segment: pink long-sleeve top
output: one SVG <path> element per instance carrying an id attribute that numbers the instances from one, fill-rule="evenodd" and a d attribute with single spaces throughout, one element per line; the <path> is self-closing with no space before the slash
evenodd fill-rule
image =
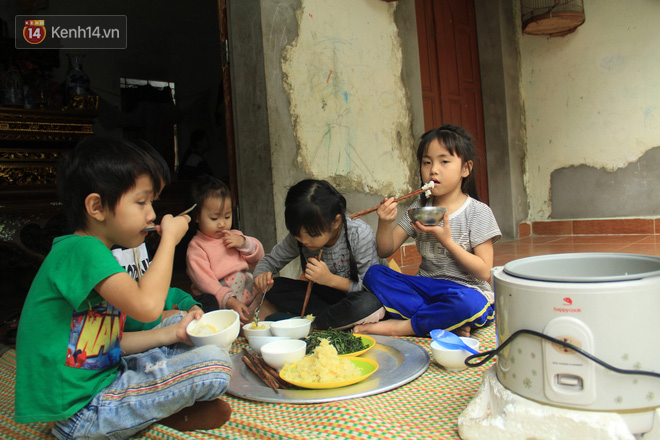
<path id="1" fill-rule="evenodd" d="M 226 303 L 232 292 L 231 288 L 222 286 L 219 281 L 233 274 L 254 268 L 257 263 L 264 255 L 263 245 L 256 239 L 252 237 L 244 236 L 246 240 L 243 246 L 239 248 L 227 248 L 222 239 L 212 238 L 198 231 L 188 245 L 186 258 L 187 266 L 187 273 L 192 282 L 192 290 L 193 294 L 209 293 L 214 295 L 222 308 L 226 308 Z M 244 235 L 238 230 L 231 230 L 235 234 Z M 246 299 L 251 302 L 253 296 Z"/>

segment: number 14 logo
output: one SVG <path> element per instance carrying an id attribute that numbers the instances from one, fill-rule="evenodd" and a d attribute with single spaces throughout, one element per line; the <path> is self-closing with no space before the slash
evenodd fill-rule
<path id="1" fill-rule="evenodd" d="M 24 39 L 31 44 L 39 44 L 45 39 L 46 35 L 45 20 L 25 20 L 23 32 Z"/>

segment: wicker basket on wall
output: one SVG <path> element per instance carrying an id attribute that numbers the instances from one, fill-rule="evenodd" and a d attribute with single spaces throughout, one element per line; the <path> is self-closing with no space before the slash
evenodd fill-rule
<path id="1" fill-rule="evenodd" d="M 553 36 L 563 36 L 576 31 L 574 30 L 585 22 L 585 18 L 583 0 L 521 0 L 521 8 L 522 28 L 523 34 Z"/>

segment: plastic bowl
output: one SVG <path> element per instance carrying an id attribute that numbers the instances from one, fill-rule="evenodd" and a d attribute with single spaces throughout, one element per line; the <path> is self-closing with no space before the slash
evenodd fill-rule
<path id="1" fill-rule="evenodd" d="M 292 338 L 277 336 L 272 336 L 251 336 L 247 337 L 248 342 L 251 348 L 258 353 L 261 353 L 261 348 L 268 343 L 276 341 L 293 340 Z"/>
<path id="2" fill-rule="evenodd" d="M 409 210 L 408 211 L 409 216 L 412 221 L 419 221 L 425 225 L 437 225 L 441 221 L 443 217 L 446 212 L 446 208 L 442 207 L 427 206 L 427 207 L 414 208 Z"/>
<path id="3" fill-rule="evenodd" d="M 472 354 L 466 350 L 462 349 L 447 349 L 441 346 L 434 341 L 432 341 L 430 347 L 435 361 L 449 371 L 460 371 L 466 369 L 468 365 L 465 365 L 465 359 Z M 479 341 L 473 338 L 465 337 L 460 337 L 464 342 L 473 349 L 478 350 L 479 345 Z"/>
<path id="4" fill-rule="evenodd" d="M 240 329 L 240 318 L 237 312 L 233 310 L 222 309 L 206 313 L 198 320 L 194 320 L 188 324 L 186 330 L 193 344 L 197 346 L 208 345 L 217 345 L 228 351 L 234 341 L 238 336 Z"/>
<path id="5" fill-rule="evenodd" d="M 254 336 L 271 336 L 272 334 L 270 329 L 271 321 L 259 321 L 258 324 L 260 326 L 265 326 L 265 329 L 254 329 L 250 328 L 253 324 L 253 322 L 243 325 L 242 330 L 243 328 L 243 335 L 247 338 Z"/>
<path id="6" fill-rule="evenodd" d="M 295 339 L 305 338 L 309 334 L 311 327 L 311 321 L 305 318 L 291 318 L 286 320 L 276 321 L 271 323 L 271 333 L 275 336 L 284 336 Z"/>
<path id="7" fill-rule="evenodd" d="M 279 370 L 283 367 L 285 362 L 291 364 L 297 362 L 305 356 L 306 348 L 306 341 L 295 339 L 290 339 L 288 340 L 275 341 L 266 344 L 261 347 L 261 353 L 264 360 L 267 364 L 276 369 Z"/>

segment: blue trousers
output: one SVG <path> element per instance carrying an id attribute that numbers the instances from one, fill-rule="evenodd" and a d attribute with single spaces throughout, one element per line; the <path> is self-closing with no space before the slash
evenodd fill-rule
<path id="1" fill-rule="evenodd" d="M 447 280 L 402 274 L 382 265 L 373 265 L 366 273 L 364 279 L 364 286 L 378 297 L 391 316 L 398 319 L 410 319 L 413 329 L 418 336 L 426 337 L 432 329 L 442 329 L 450 331 L 469 325 L 472 329 L 482 327 L 494 320 L 494 310 L 484 295 L 475 289 Z"/>
<path id="2" fill-rule="evenodd" d="M 225 393 L 231 377 L 231 361 L 227 352 L 217 346 L 211 345 L 194 347 L 183 344 L 176 344 L 171 346 L 159 347 L 144 352 L 122 357 L 118 376 L 112 384 L 98 393 L 89 404 L 68 419 L 56 423 L 52 432 L 57 439 L 125 439 L 154 423 L 192 405 L 196 402 L 216 399 Z M 159 326 L 166 326 L 177 322 L 181 319 L 182 313 L 166 318 Z"/>

